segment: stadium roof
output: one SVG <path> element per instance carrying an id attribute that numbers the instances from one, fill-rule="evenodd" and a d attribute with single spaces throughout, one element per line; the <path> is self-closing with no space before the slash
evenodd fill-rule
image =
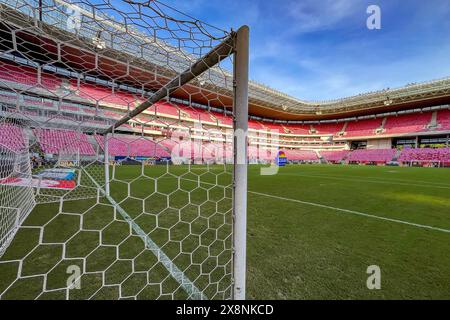
<path id="1" fill-rule="evenodd" d="M 196 58 L 196 54 L 173 48 L 172 44 L 156 39 L 151 42 L 139 31 L 131 30 L 117 21 L 112 22 L 110 17 L 94 16 L 87 10 L 81 9 L 82 15 L 94 20 L 97 27 L 102 29 L 101 39 L 114 36 L 123 40 L 116 43 L 112 40 L 110 46 L 106 40 L 106 47 L 98 50 L 92 40 L 99 35 L 98 31 L 90 25 L 82 30 L 77 36 L 66 30 L 67 17 L 52 17 L 52 24 L 43 24 L 47 35 L 38 34 L 41 29 L 34 27 L 34 22 L 26 12 L 21 12 L 0 3 L 3 23 L 0 24 L 0 35 L 4 38 L 12 37 L 12 30 L 26 50 L 33 54 L 32 60 L 47 63 L 55 61 L 80 72 L 90 71 L 90 75 L 114 79 L 119 78 L 125 83 L 131 85 L 139 78 L 139 83 L 146 83 L 146 90 L 156 90 L 179 72 L 185 70 Z M 332 119 L 363 115 L 369 113 L 376 113 L 401 110 L 450 103 L 450 78 L 446 78 L 427 82 L 411 84 L 399 88 L 382 90 L 329 101 L 305 101 L 253 81 L 249 82 L 249 110 L 252 115 L 277 120 L 313 120 Z M 188 99 L 214 107 L 221 106 L 232 107 L 232 75 L 221 68 L 213 68 L 210 72 L 174 93 L 177 98 Z M 53 0 L 60 4 L 69 5 L 61 0 Z M 221 38 L 225 37 L 228 33 L 221 33 Z M 148 52 L 140 50 L 144 45 Z M 36 56 L 42 51 L 42 47 L 46 53 Z M 221 41 L 219 36 L 216 41 Z"/>

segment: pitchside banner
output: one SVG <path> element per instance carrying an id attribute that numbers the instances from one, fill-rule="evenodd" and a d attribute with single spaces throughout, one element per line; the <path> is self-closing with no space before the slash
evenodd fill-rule
<path id="1" fill-rule="evenodd" d="M 31 177 L 11 177 L 0 179 L 0 185 L 6 185 L 20 187 L 29 187 L 47 189 L 51 189 L 70 190 L 76 188 L 76 174 L 75 170 L 69 169 L 62 169 L 55 168 L 51 169 L 46 169 L 35 175 Z"/>
<path id="2" fill-rule="evenodd" d="M 74 179 L 75 175 L 75 170 L 69 169 L 47 169 L 35 175 L 39 178 L 45 179 L 62 180 L 70 180 Z"/>

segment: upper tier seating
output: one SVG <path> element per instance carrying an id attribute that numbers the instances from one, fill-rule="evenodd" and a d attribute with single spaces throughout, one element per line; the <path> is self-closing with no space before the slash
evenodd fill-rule
<path id="1" fill-rule="evenodd" d="M 4 151 L 4 148 L 14 152 L 19 152 L 25 149 L 26 144 L 24 138 L 24 133 L 22 129 L 12 124 L 4 123 L 0 125 L 0 151 Z"/>
<path id="2" fill-rule="evenodd" d="M 263 129 L 263 130 L 268 131 L 269 131 L 269 134 L 273 134 L 272 133 L 276 134 L 281 133 L 285 133 L 282 131 L 280 132 L 281 128 L 280 124 L 265 122 L 259 122 Z"/>
<path id="3" fill-rule="evenodd" d="M 93 146 L 89 143 L 88 138 L 85 134 L 80 132 L 68 130 L 42 129 L 34 129 L 34 133 L 37 138 L 43 152 L 50 154 L 76 154 L 79 152 L 80 155 L 96 155 Z"/>
<path id="4" fill-rule="evenodd" d="M 318 160 L 318 157 L 316 152 L 309 150 L 297 150 L 293 149 L 295 150 L 285 150 L 285 153 L 288 160 L 297 161 L 314 161 Z"/>
<path id="5" fill-rule="evenodd" d="M 450 110 L 439 110 L 437 114 L 437 121 L 440 126 L 438 129 L 439 130 L 450 130 Z"/>
<path id="6" fill-rule="evenodd" d="M 407 162 L 419 160 L 420 161 L 439 161 L 441 162 L 450 163 L 450 148 L 441 148 L 437 149 L 427 148 L 419 148 L 417 149 L 407 148 L 402 151 L 398 161 L 403 162 Z"/>
<path id="7" fill-rule="evenodd" d="M 348 157 L 348 162 L 356 162 L 365 163 L 370 162 L 385 163 L 392 160 L 396 153 L 396 149 L 360 149 L 352 152 Z"/>
<path id="8" fill-rule="evenodd" d="M 329 162 L 338 162 L 342 161 L 345 157 L 347 157 L 350 152 L 349 150 L 340 150 L 338 151 L 321 151 L 320 153 L 325 160 Z"/>
<path id="9" fill-rule="evenodd" d="M 426 126 L 431 122 L 432 112 L 428 112 L 426 113 L 419 113 L 400 115 L 392 117 L 388 117 L 384 127 L 385 131 L 384 134 L 398 134 L 409 133 L 422 132 L 427 130 Z"/>
<path id="10" fill-rule="evenodd" d="M 282 125 L 281 124 L 280 133 L 289 134 L 307 135 L 310 134 L 310 125 L 284 125 L 286 124 Z"/>
<path id="11" fill-rule="evenodd" d="M 83 82 L 78 86 L 76 80 L 70 80 L 70 90 L 76 92 L 78 96 L 85 99 L 92 100 L 101 104 L 107 103 L 125 107 L 130 107 L 132 110 L 141 100 L 137 98 L 130 93 L 124 91 L 118 90 L 113 90 L 112 88 L 106 87 L 99 85 L 91 84 Z"/>
<path id="12" fill-rule="evenodd" d="M 329 134 L 336 135 L 343 129 L 344 123 L 340 122 L 342 123 L 328 123 L 318 124 L 314 124 L 313 127 L 316 131 L 316 134 L 324 134 L 331 135 Z"/>
<path id="13" fill-rule="evenodd" d="M 19 65 L 12 62 L 0 62 L 0 83 L 5 80 L 35 87 L 39 87 L 66 95 L 66 89 L 73 93 L 65 98 L 72 99 L 75 94 L 94 103 L 114 105 L 123 109 L 134 109 L 136 105 L 145 100 L 141 95 L 122 90 L 116 90 L 93 82 L 77 81 L 46 72 L 41 72 L 41 80 L 42 84 L 38 84 L 38 71 L 32 67 Z M 156 114 L 161 117 L 157 121 L 164 123 L 171 123 L 170 118 L 174 118 L 173 123 L 179 118 L 183 120 L 196 120 L 212 126 L 217 122 L 221 125 L 232 126 L 232 117 L 221 113 L 211 112 L 177 103 L 160 101 L 148 109 L 145 113 Z M 279 124 L 261 121 L 249 120 L 249 129 L 261 131 L 269 130 L 274 131 L 278 130 L 280 134 L 313 135 L 336 135 L 342 131 L 345 123 L 299 124 Z M 424 113 L 404 114 L 388 117 L 382 134 L 413 134 L 417 132 L 428 131 L 427 125 L 431 122 L 432 111 Z M 375 130 L 381 127 L 382 118 L 347 122 L 344 138 L 352 137 L 375 136 Z M 28 98 L 20 100 L 23 104 L 37 109 L 42 107 L 56 109 L 58 104 L 46 99 Z M 450 110 L 441 110 L 437 112 L 438 127 L 434 130 L 450 130 Z M 61 111 L 79 112 L 95 114 L 95 107 L 90 110 L 85 107 L 81 109 L 73 103 L 64 102 L 61 107 Z M 0 100 L 13 104 L 17 104 L 13 96 L 0 95 Z M 112 111 L 105 111 L 104 114 L 118 118 L 122 116 Z M 182 123 L 187 127 L 195 125 L 187 121 Z M 142 121 L 152 120 L 147 118 Z"/>
<path id="14" fill-rule="evenodd" d="M 61 84 L 61 79 L 54 75 L 48 73 L 42 72 L 41 75 L 41 84 L 39 84 L 38 77 L 38 70 L 31 67 L 24 66 L 2 62 L 0 62 L 0 82 L 3 80 L 14 82 L 25 85 L 31 87 L 42 88 L 52 90 L 59 88 Z"/>
<path id="15" fill-rule="evenodd" d="M 382 119 L 378 118 L 380 119 L 369 119 L 349 122 L 345 131 L 345 136 L 348 137 L 358 137 L 371 136 L 375 135 L 375 130 L 381 127 L 382 121 Z"/>
<path id="16" fill-rule="evenodd" d="M 248 124 L 249 129 L 259 130 L 263 130 L 264 128 L 259 122 L 252 120 L 250 120 L 249 119 Z"/>
<path id="17" fill-rule="evenodd" d="M 171 157 L 168 151 L 160 145 L 147 137 L 146 138 L 138 136 L 117 135 L 113 137 L 109 137 L 108 142 L 108 151 L 110 156 L 140 157 Z M 96 135 L 95 138 L 99 145 L 104 151 L 104 137 Z"/>

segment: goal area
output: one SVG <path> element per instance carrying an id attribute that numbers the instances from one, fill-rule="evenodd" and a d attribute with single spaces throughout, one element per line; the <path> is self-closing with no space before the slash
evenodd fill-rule
<path id="1" fill-rule="evenodd" d="M 246 261 L 247 158 L 249 29 L 245 25 L 236 31 L 224 31 L 188 16 L 158 1 L 64 0 L 0 0 L 0 299 L 245 299 Z"/>

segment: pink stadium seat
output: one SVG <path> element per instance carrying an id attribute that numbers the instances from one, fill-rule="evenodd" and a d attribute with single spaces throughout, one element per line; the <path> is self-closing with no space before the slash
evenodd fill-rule
<path id="1" fill-rule="evenodd" d="M 130 93 L 124 91 L 118 90 L 114 90 L 110 88 L 99 85 L 86 83 L 81 83 L 78 85 L 76 80 L 71 80 L 70 83 L 71 84 L 70 89 L 75 92 L 82 98 L 89 100 L 91 100 L 95 103 L 106 104 L 106 103 L 125 107 L 132 109 L 136 106 L 136 103 L 139 103 L 139 99 Z"/>
<path id="2" fill-rule="evenodd" d="M 24 134 L 22 129 L 12 124 L 5 123 L 0 125 L 0 152 L 5 148 L 11 151 L 15 152 L 19 152 L 25 149 L 26 146 L 24 138 Z"/>
<path id="3" fill-rule="evenodd" d="M 75 131 L 67 130 L 43 129 L 34 129 L 34 133 L 37 138 L 40 145 L 43 151 L 48 154 L 77 154 L 78 152 L 82 155 L 96 155 L 93 147 L 88 141 L 88 137 L 83 133 Z"/>
<path id="4" fill-rule="evenodd" d="M 444 163 L 450 163 L 450 148 L 439 148 L 435 149 L 429 148 L 419 148 L 415 149 L 411 148 L 407 148 L 402 151 L 399 160 L 400 162 L 423 161 L 438 161 Z"/>
<path id="5" fill-rule="evenodd" d="M 314 124 L 313 126 L 316 131 L 317 134 L 330 134 L 337 135 L 342 129 L 344 125 L 344 123 L 325 123 L 321 124 Z"/>
<path id="6" fill-rule="evenodd" d="M 280 133 L 291 134 L 306 135 L 310 134 L 310 125 L 281 125 Z"/>
<path id="7" fill-rule="evenodd" d="M 274 161 L 277 155 L 278 150 L 274 148 L 269 148 L 261 146 L 249 145 L 248 150 L 248 158 L 253 161 L 257 160 L 262 161 Z M 230 145 L 229 153 L 230 151 L 230 158 L 233 158 L 233 153 Z"/>
<path id="8" fill-rule="evenodd" d="M 266 130 L 277 133 L 284 133 L 281 128 L 280 124 L 271 123 L 265 122 L 259 122 L 261 126 L 262 126 L 264 130 Z"/>
<path id="9" fill-rule="evenodd" d="M 223 125 L 232 126 L 233 125 L 233 121 L 231 117 L 223 114 L 215 113 L 215 117 L 217 117 L 219 124 L 219 125 Z"/>
<path id="10" fill-rule="evenodd" d="M 166 149 L 149 138 L 145 138 L 137 136 L 117 135 L 109 138 L 108 143 L 108 151 L 111 156 L 118 156 L 141 157 L 170 157 L 169 153 Z M 98 143 L 103 150 L 104 148 L 104 137 L 96 135 L 95 138 Z"/>
<path id="11" fill-rule="evenodd" d="M 258 122 L 253 120 L 249 120 L 248 123 L 249 130 L 250 129 L 258 130 L 262 130 L 265 128 L 261 125 L 262 124 Z"/>
<path id="12" fill-rule="evenodd" d="M 450 130 L 450 110 L 439 110 L 437 114 L 437 120 L 439 126 L 440 124 L 439 130 Z"/>
<path id="13" fill-rule="evenodd" d="M 431 121 L 432 112 L 428 112 L 426 113 L 416 113 L 412 114 L 400 115 L 396 117 L 388 117 L 384 127 L 385 131 L 385 134 L 395 134 L 410 133 L 426 131 L 426 127 Z"/>
<path id="14" fill-rule="evenodd" d="M 349 162 L 354 162 L 365 163 L 372 162 L 381 163 L 385 163 L 392 160 L 396 153 L 396 149 L 359 149 L 361 150 L 356 150 L 350 153 L 348 157 Z"/>
<path id="15" fill-rule="evenodd" d="M 348 150 L 340 150 L 338 151 L 321 151 L 320 153 L 326 161 L 331 162 L 339 162 L 349 155 L 350 151 Z"/>
<path id="16" fill-rule="evenodd" d="M 366 119 L 368 120 L 351 121 L 349 122 L 345 131 L 345 136 L 348 137 L 358 137 L 371 136 L 375 135 L 375 130 L 381 127 L 382 121 L 382 119 Z"/>
<path id="17" fill-rule="evenodd" d="M 225 159 L 225 155 L 226 153 L 224 144 L 218 143 L 204 143 L 202 146 L 202 154 L 203 160 L 209 161 L 214 160 L 221 160 Z"/>
<path id="18" fill-rule="evenodd" d="M 318 156 L 317 156 L 316 152 L 309 150 L 284 150 L 288 160 L 299 161 L 314 161 L 318 160 Z"/>
<path id="19" fill-rule="evenodd" d="M 19 65 L 11 63 L 0 62 L 0 83 L 1 79 L 22 84 L 27 86 L 41 88 L 45 88 L 50 90 L 54 90 L 61 86 L 61 79 L 53 75 L 48 73 L 42 72 L 41 77 L 41 84 L 39 84 L 38 77 L 38 70 L 31 67 Z"/>

